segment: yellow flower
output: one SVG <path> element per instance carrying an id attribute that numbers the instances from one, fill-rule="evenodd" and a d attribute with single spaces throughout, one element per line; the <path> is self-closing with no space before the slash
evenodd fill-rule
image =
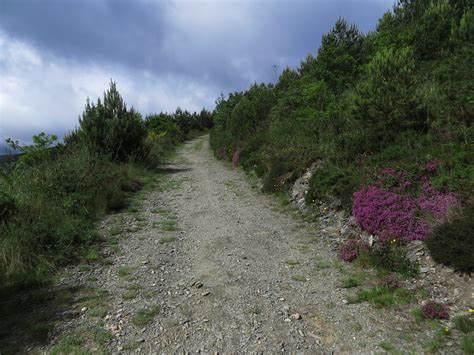
<path id="1" fill-rule="evenodd" d="M 447 334 L 449 332 L 449 328 L 446 326 L 444 329 L 444 330 Z"/>
<path id="2" fill-rule="evenodd" d="M 468 313 L 474 313 L 474 309 L 472 308 L 471 307 L 468 311 Z"/>

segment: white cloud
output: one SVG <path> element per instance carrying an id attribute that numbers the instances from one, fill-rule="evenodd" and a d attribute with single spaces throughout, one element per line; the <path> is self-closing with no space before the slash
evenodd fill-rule
<path id="1" fill-rule="evenodd" d="M 111 78 L 117 82 L 119 90 L 129 106 L 133 106 L 144 115 L 151 112 L 172 111 L 178 106 L 191 110 L 199 110 L 204 106 L 211 107 L 218 91 L 175 75 L 164 74 L 160 77 L 149 72 L 133 72 L 122 67 L 109 65 L 103 67 L 93 63 L 80 63 L 55 57 L 47 54 L 41 53 L 29 44 L 8 38 L 5 34 L 0 33 L 0 106 L 0 140 L 10 137 L 27 142 L 31 135 L 42 131 L 61 135 L 76 126 L 78 116 L 82 113 L 87 96 L 95 101 L 107 87 Z"/>

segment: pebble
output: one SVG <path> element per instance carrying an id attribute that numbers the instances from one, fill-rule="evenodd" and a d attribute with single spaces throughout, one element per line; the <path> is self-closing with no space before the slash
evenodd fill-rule
<path id="1" fill-rule="evenodd" d="M 291 318 L 297 320 L 301 320 L 302 318 L 302 317 L 299 313 L 295 313 L 291 315 Z"/>

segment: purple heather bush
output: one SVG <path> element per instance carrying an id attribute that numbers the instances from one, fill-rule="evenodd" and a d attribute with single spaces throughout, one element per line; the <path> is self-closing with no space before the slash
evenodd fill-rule
<path id="1" fill-rule="evenodd" d="M 367 243 L 361 239 L 348 239 L 345 243 L 341 245 L 339 251 L 339 255 L 342 260 L 347 262 L 351 262 L 355 260 L 361 253 L 368 251 L 369 247 Z"/>
<path id="2" fill-rule="evenodd" d="M 453 194 L 440 192 L 434 188 L 426 176 L 418 176 L 390 169 L 384 169 L 378 177 L 375 183 L 354 193 L 353 208 L 353 213 L 359 225 L 369 233 L 378 236 L 381 242 L 398 238 L 404 241 L 423 240 L 431 229 L 426 217 L 431 216 L 442 222 L 450 210 L 459 204 L 457 199 Z M 429 172 L 435 169 L 431 164 Z M 414 191 L 418 191 L 415 195 Z"/>
<path id="3" fill-rule="evenodd" d="M 438 160 L 432 160 L 424 165 L 424 170 L 429 173 L 433 173 L 437 171 L 438 168 L 440 163 Z"/>
<path id="4" fill-rule="evenodd" d="M 449 319 L 449 310 L 447 306 L 441 303 L 434 301 L 428 301 L 428 302 L 423 305 L 422 304 L 421 310 L 424 318 L 431 319 Z"/>

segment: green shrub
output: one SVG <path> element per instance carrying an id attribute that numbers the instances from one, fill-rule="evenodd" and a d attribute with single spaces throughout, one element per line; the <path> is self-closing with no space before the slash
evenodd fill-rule
<path id="1" fill-rule="evenodd" d="M 84 143 L 92 153 L 99 154 L 110 155 L 114 161 L 127 161 L 131 159 L 142 160 L 148 155 L 150 147 L 146 143 L 147 131 L 140 114 L 132 108 L 127 110 L 126 105 L 118 91 L 115 82 L 111 81 L 109 89 L 104 93 L 103 102 L 98 98 L 97 104 L 87 102 L 84 113 L 79 120 L 79 129 L 65 138 L 66 143 L 71 143 L 79 141 Z"/>
<path id="2" fill-rule="evenodd" d="M 71 261 L 84 249 L 97 242 L 98 237 L 93 228 L 93 222 L 108 210 L 124 207 L 128 197 L 124 189 L 131 190 L 133 184 L 127 170 L 112 161 L 107 157 L 94 154 L 80 144 L 56 147 L 53 153 L 45 142 L 49 140 L 49 136 L 40 135 L 41 141 L 36 138 L 34 146 L 21 147 L 24 153 L 18 162 L 5 174 L 0 176 L 0 205 L 8 208 L 2 210 L 2 223 L 0 223 L 0 280 L 4 286 L 42 280 L 54 266 L 61 265 Z"/>
<path id="3" fill-rule="evenodd" d="M 307 195 L 305 196 L 307 204 L 311 204 L 316 201 L 325 200 L 330 196 L 334 196 L 338 198 L 343 208 L 350 211 L 352 204 L 352 199 L 353 193 L 359 188 L 359 176 L 351 169 L 349 167 L 343 168 L 330 164 L 326 164 L 323 168 L 317 169 L 312 176 L 309 183 L 309 189 Z"/>
<path id="4" fill-rule="evenodd" d="M 390 272 L 394 272 L 399 273 L 405 276 L 413 276 L 417 274 L 417 267 L 407 259 L 407 252 L 405 248 L 397 245 L 385 245 L 383 246 L 377 246 L 373 248 L 369 251 L 369 256 L 368 258 L 371 265 L 382 270 Z"/>
<path id="5" fill-rule="evenodd" d="M 288 172 L 288 168 L 286 164 L 283 160 L 275 160 L 272 164 L 270 169 L 266 175 L 264 176 L 263 183 L 262 191 L 267 192 L 275 192 L 281 190 L 282 186 L 280 184 L 279 178 Z"/>
<path id="6" fill-rule="evenodd" d="M 466 334 L 468 335 L 464 335 L 461 339 L 461 350 L 462 350 L 464 354 L 469 355 L 474 353 L 474 334 Z"/>
<path id="7" fill-rule="evenodd" d="M 470 315 L 466 315 L 462 316 L 458 316 L 454 318 L 454 322 L 456 329 L 466 334 L 473 333 L 474 331 L 474 317 Z"/>
<path id="8" fill-rule="evenodd" d="M 463 211 L 462 215 L 450 221 L 435 227 L 425 240 L 427 246 L 431 256 L 437 262 L 454 268 L 455 270 L 469 273 L 474 271 L 474 206 L 470 206 Z"/>
<path id="9" fill-rule="evenodd" d="M 316 200 L 337 197 L 346 211 L 351 210 L 353 194 L 361 184 L 368 185 L 381 169 L 390 168 L 405 172 L 409 175 L 416 174 L 431 160 L 440 165 L 436 171 L 424 172 L 423 179 L 443 193 L 454 194 L 463 203 L 474 203 L 474 125 L 474 95 L 473 46 L 474 11 L 469 1 L 402 1 L 397 2 L 392 11 L 385 13 L 374 32 L 363 36 L 356 27 L 339 18 L 332 30 L 323 36 L 317 56 L 309 54 L 296 69 L 286 68 L 274 85 L 253 85 L 247 90 L 219 97 L 213 114 L 214 124 L 210 137 L 211 146 L 217 156 L 227 160 L 239 150 L 239 165 L 263 178 L 264 190 L 275 192 L 283 189 L 314 162 L 323 160 L 324 166 L 313 174 L 306 199 L 309 204 Z M 406 261 L 403 249 L 381 248 L 361 258 L 380 269 L 407 274 L 415 274 L 415 268 Z M 463 236 L 469 246 L 462 251 L 464 260 L 472 259 L 472 238 Z M 448 253 L 461 243 L 453 227 L 452 245 L 441 253 Z M 420 186 L 413 186 L 407 193 L 416 195 Z M 383 215 L 382 207 L 375 217 Z"/>
<path id="10" fill-rule="evenodd" d="M 381 286 L 377 286 L 369 289 L 361 289 L 357 291 L 356 296 L 355 302 L 368 302 L 379 308 L 386 308 L 394 306 L 398 304 L 408 304 L 413 298 L 410 291 L 401 288 L 397 289 L 392 289 L 388 287 Z"/>
<path id="11" fill-rule="evenodd" d="M 0 225 L 4 224 L 8 222 L 9 218 L 15 214 L 17 210 L 16 202 L 14 198 L 5 191 L 2 191 L 0 185 Z"/>
<path id="12" fill-rule="evenodd" d="M 358 84 L 355 98 L 353 115 L 362 127 L 357 137 L 365 143 L 364 151 L 357 152 L 361 153 L 381 150 L 394 141 L 398 133 L 410 130 L 421 132 L 427 128 L 427 115 L 422 109 L 415 91 L 415 62 L 411 48 L 403 48 L 396 50 L 391 47 L 377 52 L 367 67 L 367 74 L 366 79 Z"/>

